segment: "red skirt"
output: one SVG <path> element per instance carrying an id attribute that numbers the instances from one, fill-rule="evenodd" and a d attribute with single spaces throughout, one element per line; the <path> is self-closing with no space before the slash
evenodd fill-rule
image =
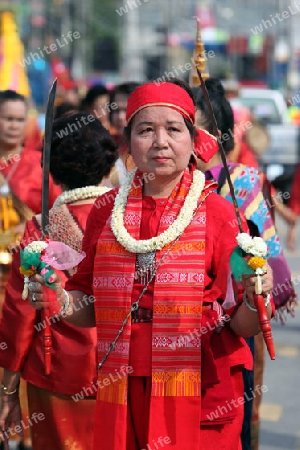
<path id="1" fill-rule="evenodd" d="M 160 443 L 149 443 L 147 437 L 148 433 L 149 411 L 151 392 L 151 377 L 129 377 L 128 396 L 127 433 L 127 441 L 126 450 L 136 450 L 154 448 L 156 444 L 160 449 Z M 211 424 L 203 426 L 200 425 L 200 436 L 201 446 L 199 450 L 242 450 L 240 438 L 243 420 L 244 410 L 244 405 L 237 402 L 236 415 L 232 422 L 227 423 L 224 425 L 215 425 Z M 234 394 L 234 400 L 244 396 L 244 385 L 241 371 L 239 370 L 234 372 L 231 377 Z M 187 450 L 185 449 L 176 449 L 179 450 Z"/>
<path id="2" fill-rule="evenodd" d="M 59 394 L 40 388 L 28 383 L 27 387 L 29 410 L 29 418 L 32 423 L 32 445 L 33 449 L 46 450 L 92 450 L 93 444 L 95 398 L 91 397 L 75 402 L 70 396 Z"/>
<path id="3" fill-rule="evenodd" d="M 0 265 L 0 314 L 1 316 L 2 306 L 4 301 L 5 295 L 5 289 L 7 284 L 9 272 L 11 265 L 3 266 L 5 265 Z M 25 421 L 28 415 L 27 393 L 26 388 L 26 382 L 21 377 L 19 391 L 20 404 L 21 406 L 22 420 Z M 24 429 L 23 434 L 25 439 L 30 439 L 30 429 Z M 15 441 L 15 440 L 20 441 L 21 439 L 19 435 L 15 434 L 14 436 L 10 436 L 10 440 Z M 0 368 L 0 379 L 3 379 L 3 368 Z"/>

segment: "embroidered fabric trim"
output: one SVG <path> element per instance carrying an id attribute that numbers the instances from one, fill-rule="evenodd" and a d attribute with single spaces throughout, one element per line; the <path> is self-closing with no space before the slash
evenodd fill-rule
<path id="1" fill-rule="evenodd" d="M 62 204 L 59 208 L 52 208 L 49 213 L 49 235 L 51 240 L 60 241 L 68 245 L 79 253 L 81 252 L 82 248 L 83 231 L 79 227 L 67 206 Z"/>
<path id="2" fill-rule="evenodd" d="M 106 352 L 101 361 L 99 362 L 97 367 L 99 372 L 106 361 L 110 353 L 116 349 L 117 343 L 125 328 L 131 316 L 134 311 L 138 310 L 140 301 L 143 296 L 147 290 L 149 285 L 152 281 L 156 275 L 157 271 L 159 267 L 180 238 L 181 234 L 176 237 L 176 238 L 162 256 L 160 260 L 156 263 L 155 267 L 151 276 L 142 290 L 137 300 L 133 303 L 132 303 L 131 307 L 126 316 L 122 322 L 121 326 L 118 332 L 113 340 L 109 345 L 109 347 Z M 206 199 L 213 191 L 209 191 L 201 200 L 197 207 L 193 213 L 191 220 L 192 220 L 196 214 L 197 210 L 199 209 Z"/>

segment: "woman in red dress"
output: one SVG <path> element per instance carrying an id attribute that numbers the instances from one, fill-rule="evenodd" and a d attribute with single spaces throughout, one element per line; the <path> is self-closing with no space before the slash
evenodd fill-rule
<path id="1" fill-rule="evenodd" d="M 31 426 L 33 448 L 47 450 L 88 450 L 92 448 L 95 399 L 95 391 L 92 387 L 96 376 L 95 356 L 96 332 L 94 328 L 78 328 L 61 320 L 51 320 L 52 352 L 51 371 L 50 375 L 45 375 L 43 352 L 43 325 L 39 312 L 34 311 L 22 298 L 24 279 L 19 271 L 20 263 L 20 249 L 33 241 L 41 240 L 41 216 L 36 216 L 27 222 L 24 236 L 14 256 L 0 322 L 0 342 L 6 342 L 6 348 L 0 352 L 0 365 L 5 368 L 1 391 L 0 429 L 4 438 L 9 439 L 17 430 L 12 424 L 20 426 L 22 431 Z M 57 198 L 49 215 L 49 235 L 51 240 L 63 242 L 80 253 L 88 215 L 96 198 L 110 189 L 101 185 L 109 174 L 117 157 L 116 145 L 106 129 L 97 120 L 78 127 L 82 120 L 87 120 L 88 114 L 76 113 L 54 121 L 51 154 L 50 171 L 56 183 L 60 185 L 64 192 Z M 21 375 L 27 382 L 29 417 L 21 421 L 18 388 Z M 74 270 L 59 272 L 64 283 L 75 271 Z M 61 138 L 61 133 L 69 124 L 72 131 Z"/>
<path id="2" fill-rule="evenodd" d="M 229 258 L 236 245 L 237 228 L 233 206 L 215 193 L 216 183 L 205 182 L 204 174 L 196 169 L 194 152 L 207 161 L 219 149 L 215 139 L 206 132 L 195 129 L 195 106 L 190 88 L 181 80 L 159 84 L 147 83 L 137 88 L 129 98 L 126 115 L 127 123 L 125 133 L 137 170 L 131 173 L 121 188 L 99 198 L 89 217 L 83 247 L 87 255 L 63 291 L 60 277 L 54 277 L 59 301 L 66 313 L 66 322 L 79 326 L 98 327 L 98 385 L 94 434 L 94 450 L 135 450 L 159 448 L 167 444 L 169 449 L 184 450 L 240 449 L 240 434 L 243 417 L 243 397 L 242 366 L 251 367 L 252 361 L 242 336 L 248 336 L 259 332 L 258 317 L 253 307 L 254 277 L 250 275 L 242 278 L 246 292 L 243 299 L 227 291 L 228 281 L 230 286 Z M 30 304 L 37 309 L 44 308 L 43 278 L 35 274 L 36 289 L 30 293 Z M 263 291 L 266 297 L 272 288 L 272 277 L 269 269 L 264 276 Z M 76 312 L 85 295 L 94 296 L 94 302 Z M 211 141 L 211 151 L 201 152 L 204 141 Z M 271 313 L 271 305 L 267 299 L 269 317 Z"/>

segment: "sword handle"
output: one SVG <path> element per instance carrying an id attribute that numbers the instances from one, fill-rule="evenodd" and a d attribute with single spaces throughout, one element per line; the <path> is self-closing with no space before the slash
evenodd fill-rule
<path id="1" fill-rule="evenodd" d="M 54 310 L 58 303 L 56 295 L 56 291 L 52 289 L 47 286 L 44 286 L 44 291 L 43 295 L 45 300 L 49 306 L 42 310 L 42 320 L 45 325 L 43 329 L 43 347 L 45 370 L 45 374 L 49 376 L 51 369 L 51 365 L 52 343 L 51 322 L 51 318 L 56 312 Z"/>
<path id="2" fill-rule="evenodd" d="M 269 318 L 268 317 L 266 308 L 265 303 L 265 299 L 262 294 L 254 294 L 254 300 L 258 315 L 259 322 L 261 330 L 263 334 L 264 340 L 266 344 L 267 349 L 271 359 L 275 361 L 275 350 L 274 343 L 272 335 L 272 330 Z"/>
<path id="3" fill-rule="evenodd" d="M 51 358 L 52 342 L 51 327 L 49 321 L 47 320 L 50 316 L 48 307 L 47 309 L 42 310 L 42 320 L 45 325 L 45 327 L 43 330 L 43 345 L 44 361 L 45 375 L 49 375 L 51 370 Z"/>

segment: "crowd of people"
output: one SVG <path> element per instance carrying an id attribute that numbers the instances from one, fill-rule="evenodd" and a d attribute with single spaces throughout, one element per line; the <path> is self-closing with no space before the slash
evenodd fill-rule
<path id="1" fill-rule="evenodd" d="M 45 375 L 43 348 L 43 309 L 48 308 L 44 276 L 30 273 L 28 302 L 23 300 L 24 276 L 20 272 L 20 252 L 33 241 L 41 241 L 42 144 L 30 148 L 31 142 L 26 136 L 27 101 L 15 91 L 0 92 L 0 157 L 3 162 L 0 171 L 0 229 L 1 299 L 0 338 L 0 365 L 3 369 L 1 393 L 0 434 L 6 449 L 10 439 L 20 436 L 19 449 L 68 450 L 139 450 L 158 447 L 162 442 L 177 450 L 258 449 L 260 394 L 253 402 L 240 400 L 257 385 L 262 385 L 264 345 L 254 301 L 256 274 L 243 273 L 242 281 L 234 280 L 229 259 L 237 244 L 236 237 L 240 231 L 220 156 L 218 140 L 213 134 L 214 127 L 201 87 L 193 88 L 181 80 L 171 79 L 162 83 L 123 83 L 110 92 L 102 85 L 93 86 L 84 98 L 70 97 L 56 106 L 51 143 L 49 240 L 62 242 L 85 257 L 78 267 L 55 272 L 50 281 L 56 292 L 55 312 L 49 318 L 52 342 L 50 375 Z M 274 192 L 259 168 L 248 165 L 242 159 L 252 150 L 234 138 L 234 115 L 221 83 L 213 79 L 205 81 L 221 136 L 230 136 L 223 143 L 244 229 L 253 237 L 262 237 L 268 248 L 268 263 L 262 276 L 262 289 L 268 317 L 291 311 L 295 302 L 295 294 L 274 222 Z M 296 174 L 289 207 L 275 207 L 288 221 L 290 248 L 295 245 L 296 216 L 300 213 L 298 170 Z M 283 281 L 287 286 L 286 292 L 276 295 L 272 288 Z M 219 416 L 212 415 L 218 407 L 232 404 Z"/>

